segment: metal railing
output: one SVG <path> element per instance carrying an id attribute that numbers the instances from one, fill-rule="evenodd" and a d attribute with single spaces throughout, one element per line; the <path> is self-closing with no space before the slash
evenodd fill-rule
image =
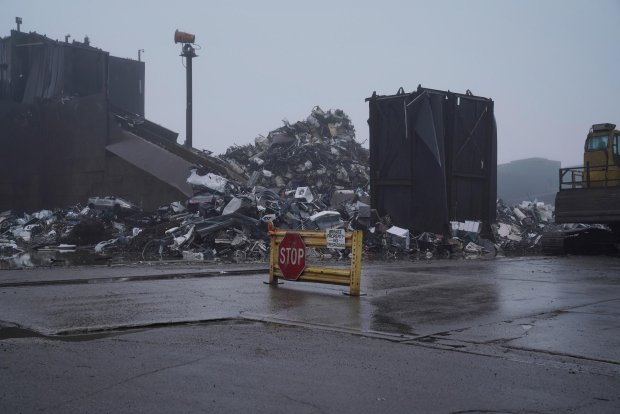
<path id="1" fill-rule="evenodd" d="M 566 190 L 605 187 L 620 186 L 620 167 L 613 165 L 590 165 L 588 162 L 585 166 L 579 167 L 575 167 L 563 168 L 559 170 L 559 187 L 560 191 Z"/>

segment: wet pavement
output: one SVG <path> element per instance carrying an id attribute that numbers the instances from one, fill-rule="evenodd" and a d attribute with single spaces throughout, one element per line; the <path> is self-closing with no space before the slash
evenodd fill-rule
<path id="1" fill-rule="evenodd" d="M 89 370 L 115 381 L 134 376 L 135 361 L 127 361 L 127 351 L 144 364 L 152 364 L 158 357 L 172 364 L 178 359 L 188 364 L 194 351 L 202 355 L 198 360 L 219 366 L 219 377 L 211 379 L 231 391 L 243 382 L 222 371 L 222 360 L 239 359 L 230 372 L 257 377 L 247 385 L 260 388 L 270 371 L 260 372 L 267 360 L 279 368 L 271 374 L 286 375 L 289 366 L 307 370 L 307 378 L 291 385 L 291 390 L 311 389 L 316 395 L 299 398 L 309 404 L 289 401 L 291 410 L 303 412 L 330 412 L 375 411 L 410 412 L 413 406 L 424 412 L 604 412 L 620 412 L 620 259 L 604 257 L 539 257 L 490 260 L 364 263 L 360 299 L 343 295 L 345 288 L 327 285 L 286 282 L 276 287 L 264 284 L 268 277 L 263 265 L 241 266 L 174 264 L 50 268 L 0 272 L 0 374 L 37 373 L 37 367 L 18 363 L 25 358 L 47 366 L 44 376 L 61 367 L 63 358 L 88 358 L 94 351 L 108 353 L 108 361 L 124 360 L 128 366 L 106 368 L 106 357 L 98 355 Z M 202 393 L 195 405 L 178 402 L 182 411 L 218 411 L 252 409 L 252 397 L 265 404 L 255 412 L 291 412 L 261 399 L 247 390 L 236 390 L 250 400 L 245 407 L 227 392 L 214 394 L 223 405 L 208 405 Z M 0 407 L 19 407 L 24 394 L 33 397 L 38 391 L 11 393 L 30 384 L 42 387 L 43 381 L 21 377 L 15 383 L 2 374 Z M 345 395 L 363 392 L 356 404 L 342 405 L 348 400 L 323 393 L 323 371 L 333 374 Z M 66 402 L 54 407 L 58 395 L 45 397 L 40 404 L 24 406 L 54 412 L 80 411 L 79 399 L 59 399 Z M 118 404 L 109 407 L 126 411 L 127 407 L 118 405 L 145 395 L 134 385 L 123 391 Z M 307 349 L 301 364 L 290 350 L 274 351 L 289 346 Z M 79 363 L 70 363 L 62 372 L 80 377 Z M 146 381 L 158 393 L 166 393 L 159 378 Z M 360 358 L 342 348 L 345 344 L 360 352 Z M 44 364 L 46 348 L 56 357 Z M 350 372 L 352 384 L 344 385 L 344 372 Z M 140 357 L 140 347 L 157 349 Z M 169 412 L 172 406 L 163 405 L 152 411 Z M 107 392 L 83 401 L 99 401 Z M 366 399 L 371 389 L 377 394 L 373 401 Z M 414 367 L 404 371 L 403 360 Z M 382 383 L 395 388 L 380 391 Z M 206 380 L 195 372 L 196 380 Z"/>

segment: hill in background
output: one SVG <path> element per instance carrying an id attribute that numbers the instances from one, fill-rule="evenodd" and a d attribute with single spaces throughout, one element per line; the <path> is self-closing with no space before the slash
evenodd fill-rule
<path id="1" fill-rule="evenodd" d="M 509 205 L 519 203 L 522 201 L 533 201 L 535 200 L 549 204 L 554 204 L 555 195 L 558 190 L 559 181 L 558 172 L 561 166 L 561 162 L 540 158 L 529 158 L 515 161 L 504 164 L 499 164 L 497 168 L 497 196 Z"/>

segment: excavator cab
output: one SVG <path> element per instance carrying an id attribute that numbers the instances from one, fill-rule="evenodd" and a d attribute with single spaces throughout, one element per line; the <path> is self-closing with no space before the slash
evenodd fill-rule
<path id="1" fill-rule="evenodd" d="M 584 151 L 584 170 L 583 185 L 586 187 L 601 187 L 620 186 L 620 131 L 615 130 L 616 125 L 608 123 L 593 125 L 586 139 Z"/>

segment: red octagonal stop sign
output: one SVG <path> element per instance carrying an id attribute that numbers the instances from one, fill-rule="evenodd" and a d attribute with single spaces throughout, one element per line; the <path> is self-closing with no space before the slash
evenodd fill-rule
<path id="1" fill-rule="evenodd" d="M 305 268 L 305 245 L 301 236 L 296 233 L 286 233 L 279 246 L 278 253 L 278 265 L 283 274 L 284 279 L 289 280 L 297 280 Z"/>

